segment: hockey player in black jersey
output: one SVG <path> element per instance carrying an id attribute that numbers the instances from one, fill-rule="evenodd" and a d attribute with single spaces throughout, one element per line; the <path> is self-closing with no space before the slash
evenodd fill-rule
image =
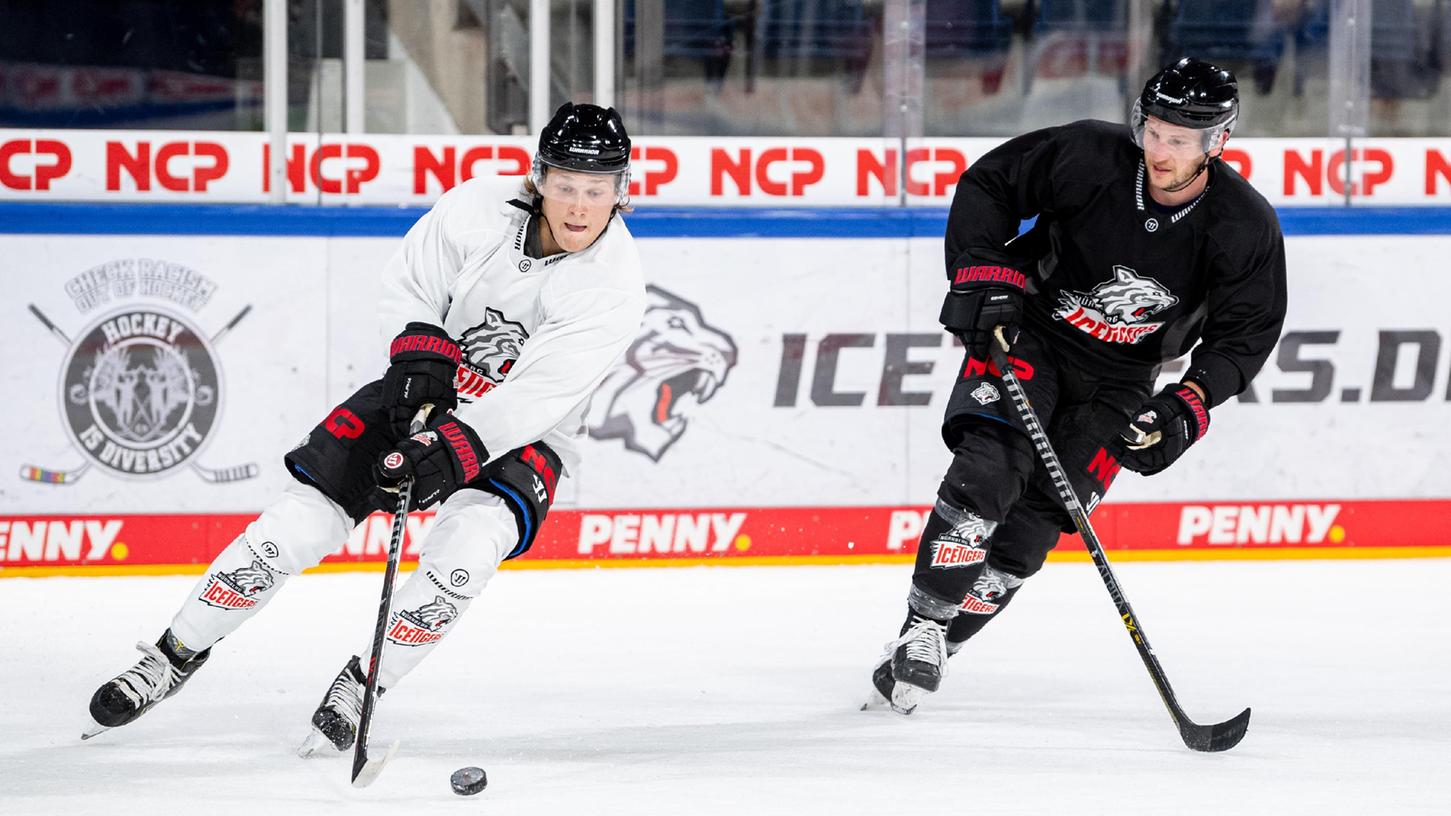
<path id="1" fill-rule="evenodd" d="M 924 694 L 938 690 L 950 656 L 1002 611 L 1072 523 L 1006 394 L 988 351 L 995 327 L 1006 326 L 1011 364 L 1044 425 L 1082 504 L 1092 512 L 1121 467 L 1150 476 L 1167 468 L 1207 433 L 1213 408 L 1243 391 L 1265 362 L 1280 333 L 1287 304 L 1283 239 L 1273 208 L 1220 158 L 1239 114 L 1234 74 L 1200 60 L 1184 59 L 1153 76 L 1132 108 L 1129 126 L 1086 120 L 1027 133 L 983 155 L 959 180 L 944 239 L 949 290 L 939 319 L 966 349 L 946 411 L 942 434 L 953 455 L 919 543 L 905 623 L 873 671 L 874 690 L 897 711 L 910 714 Z M 1151 394 L 1160 364 L 1190 354 L 1183 380 Z M 1020 235 L 1020 224 L 1037 217 L 1031 229 Z"/>

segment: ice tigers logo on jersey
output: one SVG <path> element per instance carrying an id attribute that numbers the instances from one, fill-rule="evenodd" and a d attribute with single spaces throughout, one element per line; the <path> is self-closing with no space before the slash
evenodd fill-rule
<path id="1" fill-rule="evenodd" d="M 219 572 L 211 576 L 198 598 L 210 606 L 226 609 L 248 609 L 256 606 L 255 596 L 259 595 L 272 587 L 275 581 L 270 571 L 258 560 L 253 560 L 251 564 L 230 572 Z"/>
<path id="2" fill-rule="evenodd" d="M 1000 603 L 1009 592 L 1022 584 L 1023 579 L 998 570 L 990 566 L 986 566 L 966 595 L 960 609 L 968 614 L 991 615 L 999 609 Z"/>
<path id="3" fill-rule="evenodd" d="M 443 630 L 458 617 L 457 608 L 441 596 L 435 596 L 434 600 L 413 610 L 404 610 L 396 614 L 387 634 L 388 639 L 401 645 L 418 646 L 436 642 L 443 637 Z"/>
<path id="4" fill-rule="evenodd" d="M 1133 269 L 1120 265 L 1114 267 L 1114 278 L 1098 285 L 1088 292 L 1061 291 L 1058 308 L 1053 316 L 1104 342 L 1136 344 L 1163 326 L 1163 322 L 1151 322 L 1150 318 L 1177 304 L 1180 300 L 1155 279 L 1137 274 Z"/>
<path id="5" fill-rule="evenodd" d="M 518 358 L 529 335 L 521 323 L 507 319 L 498 309 L 486 308 L 484 322 L 464 331 L 460 345 L 463 359 L 457 373 L 455 383 L 460 398 L 466 401 L 471 397 L 478 397 L 502 383 Z"/>
<path id="6" fill-rule="evenodd" d="M 971 513 L 964 513 L 951 529 L 943 533 L 931 542 L 933 554 L 930 567 L 936 569 L 950 569 L 970 566 L 984 560 L 987 554 L 985 544 L 997 525 Z"/>
<path id="7" fill-rule="evenodd" d="M 640 333 L 627 350 L 623 362 L 609 373 L 594 396 L 586 420 L 589 432 L 596 439 L 622 438 L 627 449 L 643 454 L 656 461 L 686 432 L 690 416 L 704 403 L 712 399 L 737 361 L 737 348 L 731 337 L 705 321 L 698 306 L 664 289 L 651 285 L 647 286 L 647 308 Z"/>

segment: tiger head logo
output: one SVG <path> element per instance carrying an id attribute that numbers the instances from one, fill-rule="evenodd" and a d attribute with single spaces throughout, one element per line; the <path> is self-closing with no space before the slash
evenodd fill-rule
<path id="1" fill-rule="evenodd" d="M 248 597 L 257 595 L 272 587 L 274 580 L 271 574 L 259 560 L 253 560 L 252 564 L 240 568 L 230 573 L 219 573 L 217 577 L 241 595 Z"/>
<path id="2" fill-rule="evenodd" d="M 455 620 L 458 615 L 457 608 L 441 596 L 435 596 L 434 600 L 413 610 L 400 612 L 400 616 L 417 626 L 431 632 L 437 632 Z"/>
<path id="3" fill-rule="evenodd" d="M 478 325 L 464 331 L 460 345 L 464 365 L 496 385 L 503 381 L 518 358 L 529 336 L 520 323 L 506 319 L 501 311 L 486 307 L 484 321 Z"/>
<path id="4" fill-rule="evenodd" d="M 647 289 L 647 308 L 640 333 L 626 351 L 623 362 L 608 374 L 592 400 L 586 421 L 591 436 L 597 439 L 621 438 L 627 449 L 643 454 L 656 461 L 686 432 L 690 417 L 699 406 L 713 398 L 736 363 L 739 352 L 731 337 L 705 322 L 698 306 L 660 287 L 649 285 Z"/>
<path id="5" fill-rule="evenodd" d="M 1111 325 L 1136 325 L 1144 323 L 1152 316 L 1178 303 L 1179 299 L 1154 279 L 1136 275 L 1133 269 L 1122 266 L 1114 266 L 1114 279 L 1095 286 L 1091 291 L 1091 297 L 1096 300 L 1100 310 Z"/>
<path id="6" fill-rule="evenodd" d="M 1114 267 L 1114 278 L 1097 285 L 1087 292 L 1063 291 L 1059 293 L 1059 304 L 1054 316 L 1105 342 L 1135 344 L 1164 325 L 1150 319 L 1177 304 L 1180 300 L 1155 279 L 1137 274 L 1133 269 L 1119 265 Z"/>

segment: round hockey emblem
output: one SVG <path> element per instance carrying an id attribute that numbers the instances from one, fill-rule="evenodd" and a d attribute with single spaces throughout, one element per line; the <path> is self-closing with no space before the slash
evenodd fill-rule
<path id="1" fill-rule="evenodd" d="M 1148 233 L 1152 233 L 1157 231 L 1160 225 L 1156 218 L 1149 217 L 1144 223 L 1144 227 Z"/>
<path id="2" fill-rule="evenodd" d="M 384 466 L 390 469 L 396 469 L 402 466 L 404 462 L 404 456 L 396 450 L 386 455 L 384 459 Z"/>
<path id="3" fill-rule="evenodd" d="M 194 327 L 173 312 L 148 306 L 112 313 L 86 330 L 70 350 L 61 371 L 61 402 L 67 430 L 80 449 L 96 463 L 123 477 L 149 477 L 169 471 L 193 457 L 205 443 L 217 419 L 222 390 L 219 370 L 209 343 Z"/>

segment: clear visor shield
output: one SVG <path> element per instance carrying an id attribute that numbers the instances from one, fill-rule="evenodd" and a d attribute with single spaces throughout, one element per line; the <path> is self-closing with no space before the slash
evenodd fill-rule
<path id="1" fill-rule="evenodd" d="M 533 170 L 533 180 L 536 188 L 543 197 L 570 206 L 593 207 L 611 207 L 625 202 L 628 194 L 628 172 L 606 173 L 588 173 L 563 169 L 546 165 L 536 160 Z"/>
<path id="2" fill-rule="evenodd" d="M 1130 122 L 1135 144 L 1152 154 L 1162 155 L 1166 154 L 1176 159 L 1193 159 L 1211 152 L 1220 143 L 1220 137 L 1235 123 L 1232 121 L 1204 129 L 1195 129 L 1168 123 L 1156 118 L 1151 120 L 1142 110 L 1140 102 L 1136 100 L 1131 113 Z"/>

